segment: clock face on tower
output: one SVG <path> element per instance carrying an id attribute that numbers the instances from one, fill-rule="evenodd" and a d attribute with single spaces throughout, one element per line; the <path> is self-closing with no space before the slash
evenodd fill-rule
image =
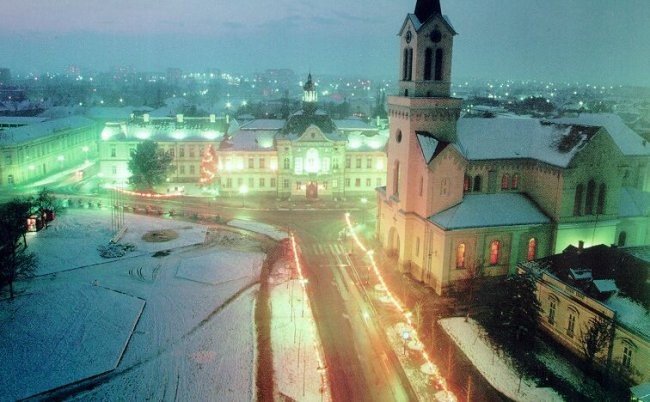
<path id="1" fill-rule="evenodd" d="M 434 29 L 430 34 L 429 36 L 432 42 L 437 43 L 441 41 L 442 36 L 441 32 L 438 29 Z"/>
<path id="2" fill-rule="evenodd" d="M 410 42 L 412 38 L 412 34 L 410 30 L 406 32 L 405 37 L 406 43 L 410 43 Z"/>

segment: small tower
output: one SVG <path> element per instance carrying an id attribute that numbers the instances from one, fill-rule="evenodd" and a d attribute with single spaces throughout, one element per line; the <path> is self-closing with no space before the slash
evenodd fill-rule
<path id="1" fill-rule="evenodd" d="M 303 87 L 304 92 L 302 102 L 303 100 L 303 109 L 305 112 L 312 113 L 316 110 L 317 96 L 315 85 L 313 81 L 311 73 L 309 73 L 307 80 Z"/>

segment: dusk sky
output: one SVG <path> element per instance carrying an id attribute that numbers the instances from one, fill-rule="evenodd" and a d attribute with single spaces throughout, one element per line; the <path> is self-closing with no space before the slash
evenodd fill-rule
<path id="1" fill-rule="evenodd" d="M 235 72 L 253 72 L 273 68 L 290 68 L 300 74 L 310 70 L 316 74 L 343 73 L 394 79 L 398 76 L 398 40 L 396 35 L 407 13 L 413 12 L 415 0 L 239 0 L 235 1 L 215 0 L 9 0 L 10 6 L 5 3 L 0 16 L 0 66 L 11 68 L 14 75 L 25 72 L 61 72 L 69 64 L 104 71 L 115 65 L 132 65 L 140 71 L 164 71 L 169 67 L 177 67 L 185 71 L 202 71 L 212 68 Z M 483 78 L 535 79 L 608 84 L 636 84 L 650 86 L 650 0 L 442 0 L 442 8 L 459 34 L 455 39 L 452 79 Z"/>

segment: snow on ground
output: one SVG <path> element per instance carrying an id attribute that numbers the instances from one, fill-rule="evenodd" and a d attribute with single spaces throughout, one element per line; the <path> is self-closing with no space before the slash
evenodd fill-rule
<path id="1" fill-rule="evenodd" d="M 274 226 L 258 222 L 236 219 L 235 219 L 228 222 L 228 225 L 266 235 L 271 238 L 275 240 L 280 240 L 288 237 L 287 232 L 278 229 Z"/>
<path id="2" fill-rule="evenodd" d="M 321 346 L 311 309 L 299 279 L 280 279 L 281 274 L 274 276 L 275 284 L 271 291 L 271 302 L 272 318 L 271 335 L 275 377 L 278 392 L 297 401 L 331 401 L 329 389 L 325 383 L 325 372 L 319 369 L 318 353 L 322 356 Z M 275 266 L 273 271 L 277 274 L 278 270 L 288 273 L 287 268 Z"/>
<path id="3" fill-rule="evenodd" d="M 117 366 L 114 370 L 100 376 L 96 388 L 75 397 L 81 400 L 204 400 L 239 401 L 255 399 L 255 336 L 254 311 L 256 289 L 264 254 L 260 252 L 244 252 L 228 249 L 238 235 L 215 236 L 216 241 L 209 246 L 204 243 L 207 227 L 190 223 L 126 214 L 128 229 L 122 241 L 134 243 L 135 250 L 120 258 L 104 259 L 99 256 L 96 246 L 107 244 L 113 234 L 110 230 L 110 213 L 103 211 L 69 210 L 54 221 L 51 226 L 28 239 L 29 250 L 37 254 L 40 264 L 37 279 L 15 283 L 18 294 L 13 302 L 0 300 L 0 372 L 28 373 L 29 377 L 10 386 L 0 379 L 0 395 L 28 396 L 51 387 L 81 380 Z M 149 243 L 141 239 L 145 232 L 170 228 L 178 233 L 178 238 L 167 242 Z M 152 251 L 169 250 L 165 255 L 154 257 Z M 29 345 L 28 351 L 15 345 Z M 220 244 L 219 239 L 226 239 L 229 244 Z M 242 236 L 249 246 L 252 239 Z"/>
<path id="4" fill-rule="evenodd" d="M 489 346 L 481 334 L 482 329 L 475 321 L 470 319 L 466 322 L 464 317 L 455 317 L 439 320 L 440 324 L 462 350 L 472 363 L 494 387 L 508 397 L 516 401 L 562 401 L 561 396 L 551 388 L 538 388 L 532 381 L 525 379 L 520 381 L 520 377 L 512 367 Z"/>

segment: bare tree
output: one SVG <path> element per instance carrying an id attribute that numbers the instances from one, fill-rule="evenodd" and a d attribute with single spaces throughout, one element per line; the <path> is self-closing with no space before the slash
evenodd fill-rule
<path id="1" fill-rule="evenodd" d="M 584 324 L 582 329 L 580 331 L 579 339 L 582 352 L 584 354 L 586 362 L 590 369 L 593 365 L 600 353 L 607 348 L 612 340 L 613 332 L 613 323 L 611 319 L 601 316 L 599 316 L 594 319 L 590 319 L 588 323 Z"/>

